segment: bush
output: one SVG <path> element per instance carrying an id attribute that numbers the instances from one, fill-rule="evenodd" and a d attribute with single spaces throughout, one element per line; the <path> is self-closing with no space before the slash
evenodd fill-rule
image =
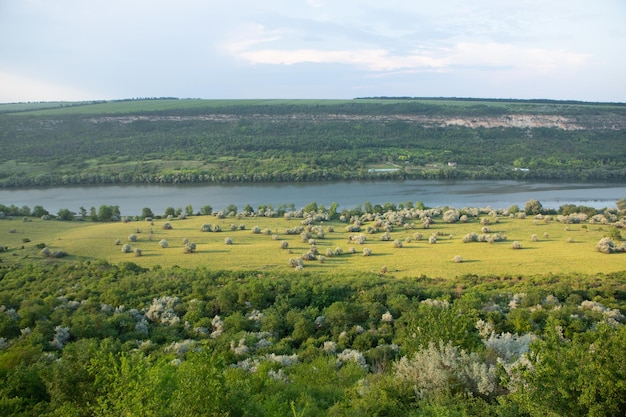
<path id="1" fill-rule="evenodd" d="M 159 242 L 159 244 L 161 247 L 162 248 L 166 248 L 170 245 L 168 243 L 165 239 L 161 239 Z"/>
<path id="2" fill-rule="evenodd" d="M 136 242 L 137 240 L 137 235 L 135 234 L 130 234 L 128 237 L 128 241 L 131 242 Z"/>
<path id="3" fill-rule="evenodd" d="M 515 241 L 513 242 L 512 243 L 511 248 L 515 250 L 522 249 L 522 245 L 519 241 Z"/>
<path id="4" fill-rule="evenodd" d="M 211 224 L 206 224 L 206 223 L 202 225 L 200 231 L 203 232 L 210 232 L 212 231 L 212 227 Z"/>
<path id="5" fill-rule="evenodd" d="M 184 251 L 185 254 L 190 254 L 195 252 L 196 250 L 196 244 L 191 242 L 189 242 L 185 244 Z"/>
<path id="6" fill-rule="evenodd" d="M 135 248 L 134 251 L 135 256 L 137 257 L 141 257 L 142 255 L 142 250 L 139 248 Z"/>
<path id="7" fill-rule="evenodd" d="M 163 224 L 162 227 L 163 230 L 172 230 L 173 228 L 171 224 L 172 223 L 167 222 Z"/>
<path id="8" fill-rule="evenodd" d="M 233 242 L 232 238 L 228 237 L 226 237 L 224 241 L 225 244 L 228 245 L 232 245 L 233 243 Z"/>
<path id="9" fill-rule="evenodd" d="M 393 244 L 394 248 L 402 248 L 403 246 L 403 244 L 401 240 L 394 240 Z"/>
<path id="10" fill-rule="evenodd" d="M 363 251 L 363 256 L 371 256 L 372 252 L 370 248 L 364 248 Z"/>
<path id="11" fill-rule="evenodd" d="M 437 236 L 436 234 L 432 234 L 429 238 L 429 243 L 432 244 L 436 244 L 437 242 Z"/>
<path id="12" fill-rule="evenodd" d="M 281 241 L 281 244 L 280 245 L 281 249 L 288 249 L 289 247 L 289 243 L 286 241 Z"/>
<path id="13" fill-rule="evenodd" d="M 477 242 L 478 240 L 478 235 L 475 233 L 469 233 L 463 237 L 462 242 L 465 243 Z"/>
<path id="14" fill-rule="evenodd" d="M 254 226 L 251 230 L 253 234 L 261 234 L 261 228 L 258 226 Z"/>
<path id="15" fill-rule="evenodd" d="M 304 267 L 304 263 L 302 259 L 300 258 L 291 258 L 289 259 L 288 260 L 288 265 L 296 269 L 301 269 Z"/>
<path id="16" fill-rule="evenodd" d="M 129 253 L 133 250 L 132 249 L 131 245 L 127 244 L 123 244 L 125 245 L 122 245 L 121 250 L 122 253 Z"/>
<path id="17" fill-rule="evenodd" d="M 456 263 L 462 263 L 463 261 L 462 257 L 460 255 L 456 255 L 453 257 L 453 261 Z"/>

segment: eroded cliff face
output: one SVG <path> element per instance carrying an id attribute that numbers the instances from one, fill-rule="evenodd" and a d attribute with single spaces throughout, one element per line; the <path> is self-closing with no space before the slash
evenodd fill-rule
<path id="1" fill-rule="evenodd" d="M 332 114 L 308 114 L 299 113 L 282 115 L 254 114 L 241 115 L 235 114 L 212 114 L 189 116 L 150 115 L 107 116 L 90 118 L 91 123 L 119 123 L 124 124 L 139 121 L 193 121 L 234 122 L 242 120 L 250 120 L 283 122 L 294 121 L 308 121 L 312 122 L 335 121 L 357 122 L 361 121 L 380 122 L 388 122 L 401 121 L 419 124 L 426 127 L 440 127 L 459 126 L 471 128 L 553 128 L 570 131 L 577 130 L 593 130 L 600 129 L 619 130 L 626 129 L 626 118 L 619 115 L 585 116 L 584 118 L 573 116 L 533 114 L 511 114 L 496 116 L 429 116 L 416 114 L 374 115 Z"/>

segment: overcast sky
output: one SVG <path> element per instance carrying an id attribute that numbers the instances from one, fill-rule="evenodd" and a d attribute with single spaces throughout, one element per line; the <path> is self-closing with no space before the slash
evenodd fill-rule
<path id="1" fill-rule="evenodd" d="M 591 101 L 626 101 L 626 0 L 615 0 L 166 0 L 0 0 L 0 102 L 108 99 L 173 96 L 183 98 L 346 98 L 369 96 L 419 96 L 569 99 Z"/>

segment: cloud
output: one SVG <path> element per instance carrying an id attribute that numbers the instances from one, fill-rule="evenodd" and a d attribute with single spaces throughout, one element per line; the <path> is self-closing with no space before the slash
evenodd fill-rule
<path id="1" fill-rule="evenodd" d="M 587 55 L 558 50 L 525 47 L 503 43 L 459 43 L 449 48 L 419 48 L 404 54 L 396 53 L 384 48 L 325 49 L 306 48 L 296 49 L 267 48 L 255 49 L 255 46 L 268 42 L 279 41 L 281 36 L 257 37 L 245 44 L 241 42 L 231 45 L 230 52 L 237 57 L 251 64 L 290 65 L 305 63 L 351 65 L 374 72 L 417 70 L 455 71 L 460 69 L 477 68 L 496 71 L 507 70 L 521 70 L 532 71 L 544 74 L 583 66 L 590 59 Z"/>

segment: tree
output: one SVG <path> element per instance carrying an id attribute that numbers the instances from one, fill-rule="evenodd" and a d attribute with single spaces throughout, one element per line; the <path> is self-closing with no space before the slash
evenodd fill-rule
<path id="1" fill-rule="evenodd" d="M 75 213 L 71 212 L 69 209 L 65 208 L 64 209 L 60 209 L 57 214 L 58 219 L 66 221 L 71 220 L 74 218 Z"/>
<path id="2" fill-rule="evenodd" d="M 176 214 L 176 209 L 172 207 L 167 207 L 165 210 L 165 214 L 164 212 L 165 217 L 170 216 L 175 216 Z"/>
<path id="3" fill-rule="evenodd" d="M 192 216 L 194 213 L 193 208 L 191 204 L 190 204 L 186 206 L 185 210 L 185 214 L 188 216 Z"/>
<path id="4" fill-rule="evenodd" d="M 228 215 L 236 215 L 238 210 L 237 206 L 234 204 L 230 204 L 226 207 L 225 212 L 225 214 Z"/>
<path id="5" fill-rule="evenodd" d="M 514 392 L 508 397 L 531 417 L 551 415 L 604 416 L 626 415 L 626 357 L 622 354 L 626 348 L 626 325 L 614 328 L 607 324 L 599 324 L 597 328 L 581 334 L 577 334 L 570 340 L 564 338 L 560 321 L 552 316 L 547 321 L 543 339 L 531 345 L 528 364 L 514 369 Z"/>
<path id="6" fill-rule="evenodd" d="M 49 212 L 46 210 L 40 205 L 37 205 L 33 207 L 32 214 L 33 217 L 41 217 L 47 215 L 49 215 Z"/>
<path id="7" fill-rule="evenodd" d="M 143 209 L 142 207 L 142 212 L 141 217 L 145 219 L 146 218 L 154 218 L 154 215 L 153 211 L 149 208 L 148 207 L 144 207 Z"/>
<path id="8" fill-rule="evenodd" d="M 536 215 L 541 213 L 543 208 L 542 204 L 537 200 L 533 199 L 526 201 L 525 208 L 525 210 L 526 214 L 531 215 Z"/>
<path id="9" fill-rule="evenodd" d="M 208 205 L 205 205 L 201 207 L 200 211 L 202 215 L 211 215 L 213 211 L 213 210 L 212 206 Z"/>

